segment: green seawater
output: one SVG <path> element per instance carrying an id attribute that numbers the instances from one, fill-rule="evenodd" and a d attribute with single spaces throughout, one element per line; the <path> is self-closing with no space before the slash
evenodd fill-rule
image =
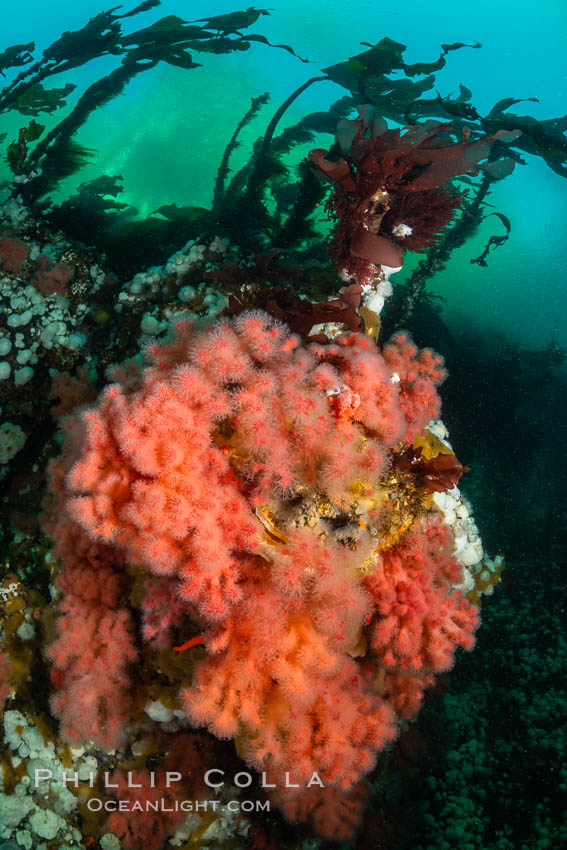
<path id="1" fill-rule="evenodd" d="M 482 49 L 454 51 L 436 78 L 442 96 L 457 92 L 460 82 L 472 90 L 474 103 L 483 115 L 502 97 L 539 98 L 539 103 L 517 104 L 517 113 L 544 119 L 567 113 L 567 72 L 562 34 L 567 26 L 567 5 L 561 0 L 502 2 L 483 0 L 470 4 L 447 2 L 335 2 L 284 0 L 253 27 L 276 43 L 287 43 L 313 64 L 303 64 L 287 53 L 258 44 L 246 53 L 195 57 L 204 67 L 188 72 L 163 64 L 131 82 L 124 94 L 93 114 L 78 135 L 79 142 L 97 150 L 97 158 L 64 186 L 65 193 L 102 172 L 123 175 L 125 192 L 120 199 L 137 207 L 143 216 L 165 203 L 207 205 L 211 200 L 214 177 L 225 146 L 252 97 L 268 91 L 272 99 L 253 123 L 244 130 L 232 164 L 234 169 L 246 160 L 251 143 L 261 135 L 274 110 L 297 86 L 326 66 L 361 52 L 360 42 L 376 42 L 385 36 L 407 45 L 406 61 L 433 61 L 442 43 L 480 41 Z M 483 223 L 474 240 L 454 254 L 446 270 L 437 275 L 431 289 L 446 299 L 444 317 L 456 334 L 472 322 L 483 336 L 499 331 L 529 348 L 548 345 L 552 336 L 559 344 L 567 345 L 565 277 L 567 202 L 564 180 L 540 159 L 526 154 L 526 166 L 517 166 L 514 174 L 494 187 L 489 203 L 510 219 L 514 233 L 484 269 L 469 262 L 481 252 L 490 235 L 504 232 L 494 217 Z M 39 46 L 49 44 L 65 29 L 75 29 L 102 9 L 98 0 L 76 2 L 25 0 L 17 4 L 3 2 L 2 34 L 5 45 L 35 38 Z M 286 126 L 309 111 L 323 110 L 345 92 L 333 83 L 320 83 L 307 90 L 287 111 Z M 189 2 L 166 0 L 159 12 L 192 19 L 233 10 L 224 2 Z M 103 58 L 64 78 L 78 82 L 77 92 L 113 65 Z M 155 9 L 124 23 L 126 31 L 151 23 L 158 16 Z M 412 269 L 411 259 L 395 280 L 402 283 Z M 309 148 L 293 150 L 294 162 Z M 4 164 L 0 176 L 8 176 Z"/>

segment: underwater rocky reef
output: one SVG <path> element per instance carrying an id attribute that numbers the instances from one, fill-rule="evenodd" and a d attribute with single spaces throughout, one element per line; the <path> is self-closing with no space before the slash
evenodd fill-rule
<path id="1" fill-rule="evenodd" d="M 511 180 L 529 152 L 563 178 L 567 173 L 567 118 L 538 120 L 515 110 L 521 98 L 502 98 L 482 117 L 468 88 L 442 97 L 434 78 L 455 51 L 481 48 L 478 43 L 445 44 L 432 61 L 405 62 L 405 46 L 387 37 L 314 74 L 292 45 L 272 43 L 260 30 L 271 10 L 251 8 L 190 22 L 170 14 L 132 30 L 137 15 L 154 14 L 161 0 L 147 0 L 131 10 L 109 9 L 49 45 L 15 44 L 0 51 L 0 113 L 19 120 L 18 135 L 0 132 L 1 151 L 12 172 L 0 200 L 0 479 L 2 486 L 0 605 L 0 848 L 146 848 L 347 848 L 506 850 L 560 847 L 567 838 L 565 732 L 558 724 L 567 700 L 562 674 L 567 652 L 560 600 L 565 539 L 558 521 L 567 489 L 554 452 L 566 429 L 561 405 L 565 351 L 555 342 L 535 352 L 497 336 L 485 342 L 454 338 L 435 299 L 435 275 L 489 217 L 496 230 L 473 265 L 498 263 L 498 247 L 515 236 L 510 215 L 488 203 L 495 181 Z M 165 204 L 145 217 L 121 200 L 123 178 L 106 172 L 66 195 L 59 190 L 97 155 L 80 143 L 81 127 L 135 79 L 164 62 L 194 74 L 200 59 L 251 50 L 284 51 L 306 66 L 305 82 L 267 117 L 264 131 L 238 169 L 233 160 L 244 129 L 268 109 L 268 94 L 256 96 L 230 136 L 211 189 L 211 206 Z M 340 100 L 289 125 L 285 116 L 303 91 L 329 79 L 344 89 Z M 72 72 L 104 56 L 116 67 L 78 91 Z M 394 282 L 409 253 L 422 257 L 402 285 Z M 535 396 L 555 436 L 551 444 L 529 402 Z M 522 487 L 530 500 L 520 513 L 516 494 Z"/>

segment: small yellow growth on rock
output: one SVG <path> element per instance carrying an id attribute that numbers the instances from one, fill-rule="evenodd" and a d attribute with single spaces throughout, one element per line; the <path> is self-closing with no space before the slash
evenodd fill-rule
<path id="1" fill-rule="evenodd" d="M 505 566 L 505 562 L 503 557 L 499 555 L 491 564 L 491 568 L 483 567 L 479 572 L 474 575 L 475 585 L 474 589 L 467 594 L 467 598 L 472 604 L 480 605 L 482 596 L 492 594 L 494 587 L 498 585 L 502 580 L 501 575 Z"/>
<path id="2" fill-rule="evenodd" d="M 365 334 L 369 336 L 376 341 L 380 333 L 381 323 L 380 315 L 362 304 L 358 309 L 358 312 L 364 323 Z"/>
<path id="3" fill-rule="evenodd" d="M 428 460 L 436 457 L 440 454 L 452 454 L 452 449 L 430 431 L 426 428 L 422 433 L 418 433 L 414 439 L 413 444 L 413 449 L 421 448 L 421 455 L 424 459 Z"/>

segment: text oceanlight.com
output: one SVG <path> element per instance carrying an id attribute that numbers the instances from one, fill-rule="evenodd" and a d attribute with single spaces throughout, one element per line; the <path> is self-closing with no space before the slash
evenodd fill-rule
<path id="1" fill-rule="evenodd" d="M 218 800 L 174 800 L 163 798 L 156 800 L 131 801 L 127 800 L 106 800 L 96 797 L 92 797 L 87 802 L 87 808 L 93 812 L 104 810 L 108 812 L 118 811 L 123 812 L 179 812 L 194 813 L 210 811 L 220 813 L 227 808 L 231 812 L 270 811 L 270 801 L 252 800 L 230 800 L 225 803 Z"/>

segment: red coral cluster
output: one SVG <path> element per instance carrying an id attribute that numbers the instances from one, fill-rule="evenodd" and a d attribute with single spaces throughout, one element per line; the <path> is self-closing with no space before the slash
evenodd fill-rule
<path id="1" fill-rule="evenodd" d="M 51 400 L 58 402 L 51 405 L 51 415 L 57 420 L 73 411 L 80 405 L 95 401 L 96 396 L 91 377 L 86 369 L 79 368 L 75 376 L 67 372 L 59 372 L 54 375 L 49 395 Z"/>
<path id="2" fill-rule="evenodd" d="M 385 120 L 377 115 L 374 106 L 358 106 L 359 117 L 355 120 L 344 119 L 338 124 L 336 139 L 341 156 L 337 161 L 329 158 L 329 150 L 317 149 L 310 152 L 309 159 L 318 174 L 333 183 L 334 190 L 326 206 L 335 223 L 330 245 L 330 256 L 340 270 L 363 285 L 376 277 L 381 265 L 396 268 L 402 265 L 404 250 L 423 252 L 441 238 L 443 231 L 463 203 L 463 194 L 456 192 L 448 181 L 457 176 L 485 170 L 494 177 L 499 176 L 492 163 L 481 163 L 490 155 L 494 141 L 515 139 L 520 131 L 503 132 L 472 141 L 467 127 L 461 141 L 452 140 L 453 124 L 431 120 L 417 126 L 389 130 Z M 514 161 L 507 162 L 509 174 Z"/>
<path id="3" fill-rule="evenodd" d="M 34 272 L 30 279 L 30 283 L 43 295 L 59 294 L 66 295 L 68 285 L 74 277 L 75 269 L 61 262 L 55 264 L 47 254 L 41 254 L 32 267 Z M 1 237 L 0 242 L 0 268 L 11 274 L 21 274 L 31 265 L 30 256 L 30 249 L 27 243 L 19 239 L 11 237 Z"/>
<path id="4" fill-rule="evenodd" d="M 461 567 L 451 556 L 453 541 L 449 529 L 438 519 L 432 522 L 417 520 L 398 544 L 383 553 L 380 567 L 365 579 L 365 586 L 373 599 L 375 613 L 370 630 L 370 644 L 379 657 L 384 674 L 383 691 L 398 716 L 409 718 L 419 710 L 424 689 L 433 682 L 433 674 L 448 670 L 453 666 L 455 647 L 471 649 L 474 643 L 474 633 L 478 624 L 478 610 L 458 593 L 452 594 L 449 589 L 460 582 Z"/>
<path id="5" fill-rule="evenodd" d="M 30 282 L 40 293 L 47 296 L 53 294 L 66 295 L 68 285 L 72 280 L 75 273 L 73 268 L 61 262 L 55 263 L 46 255 L 42 254 L 38 260 L 36 270 Z"/>
<path id="6" fill-rule="evenodd" d="M 30 253 L 28 245 L 23 241 L 16 238 L 8 237 L 2 237 L 0 240 L 0 267 L 7 272 L 17 274 L 23 270 Z"/>
<path id="7" fill-rule="evenodd" d="M 114 747 L 121 739 L 130 714 L 131 700 L 131 681 L 128 674 L 129 665 L 137 658 L 131 615 L 124 602 L 125 575 L 121 571 L 123 564 L 110 549 L 93 542 L 72 523 L 61 518 L 54 518 L 46 527 L 54 530 L 54 555 L 64 559 L 64 567 L 57 583 L 63 595 L 58 623 L 58 636 L 47 652 L 53 664 L 51 679 L 58 688 L 52 699 L 52 709 L 61 720 L 64 737 L 74 744 L 94 738 L 102 747 Z M 52 485 L 54 489 L 62 487 L 62 480 L 57 478 L 57 471 L 53 470 Z"/>
<path id="8" fill-rule="evenodd" d="M 118 743 L 128 718 L 128 665 L 136 656 L 132 618 L 127 599 L 129 573 L 135 571 L 146 580 L 139 638 L 159 648 L 196 637 L 207 649 L 179 697 L 189 720 L 222 738 L 233 738 L 245 760 L 281 786 L 287 772 L 299 786 L 298 810 L 326 812 L 325 794 L 348 793 L 375 764 L 376 754 L 396 735 L 397 719 L 417 709 L 421 693 L 435 671 L 449 667 L 457 647 L 471 648 L 477 612 L 453 587 L 461 581 L 459 566 L 450 557 L 450 536 L 441 534 L 435 512 L 426 511 L 394 549 L 380 553 L 378 532 L 352 518 L 354 492 L 374 505 L 373 516 L 390 500 L 380 483 L 392 468 L 393 448 L 411 440 L 440 409 L 435 386 L 445 376 L 440 357 L 417 349 L 406 335 L 398 335 L 381 352 L 369 337 L 349 332 L 328 345 L 304 344 L 268 314 L 254 311 L 196 334 L 189 323 L 179 323 L 170 342 L 148 349 L 149 365 L 135 377 L 130 372 L 106 389 L 94 406 L 64 420 L 67 434 L 62 457 L 51 463 L 51 497 L 46 522 L 62 564 L 58 584 L 63 595 L 57 639 L 49 651 L 58 688 L 53 702 L 65 735 L 72 740 L 91 737 L 108 746 Z M 285 512 L 308 500 L 325 501 L 338 523 L 284 521 Z M 311 807 L 302 796 L 314 772 L 326 786 Z M 355 810 L 345 797 L 344 809 L 356 821 Z"/>
<path id="9" fill-rule="evenodd" d="M 274 797 L 286 817 L 292 821 L 308 822 L 316 833 L 322 837 L 338 841 L 349 839 L 360 823 L 365 807 L 368 794 L 366 783 L 359 783 L 346 791 L 335 788 L 311 788 L 299 796 L 291 797 L 276 793 Z"/>
<path id="10" fill-rule="evenodd" d="M 184 708 L 194 725 L 205 725 L 220 738 L 239 737 L 239 749 L 254 768 L 267 772 L 273 782 L 284 786 L 286 772 L 304 788 L 316 770 L 325 783 L 347 789 L 374 766 L 376 753 L 395 735 L 394 716 L 389 706 L 369 689 L 370 682 L 361 674 L 357 662 L 347 654 L 359 641 L 361 628 L 372 615 L 368 595 L 355 579 L 360 553 L 347 550 L 336 543 L 322 543 L 308 529 L 296 531 L 285 545 L 271 553 L 270 565 L 258 555 L 246 565 L 246 598 L 235 607 L 230 618 L 211 631 L 206 640 L 211 657 L 198 667 L 193 685 L 184 695 Z"/>
<path id="11" fill-rule="evenodd" d="M 153 770 L 132 770 L 127 777 L 120 771 L 113 772 L 109 785 L 113 787 L 113 794 L 122 804 L 106 821 L 105 830 L 113 833 L 121 839 L 121 846 L 130 850 L 161 850 L 166 839 L 186 818 L 187 813 L 180 804 L 184 801 L 201 800 L 207 794 L 203 779 L 207 769 L 211 766 L 211 749 L 207 740 L 201 734 L 181 732 L 170 736 L 170 740 L 149 741 L 153 750 L 161 747 L 170 750 L 166 756 L 153 764 Z"/>

